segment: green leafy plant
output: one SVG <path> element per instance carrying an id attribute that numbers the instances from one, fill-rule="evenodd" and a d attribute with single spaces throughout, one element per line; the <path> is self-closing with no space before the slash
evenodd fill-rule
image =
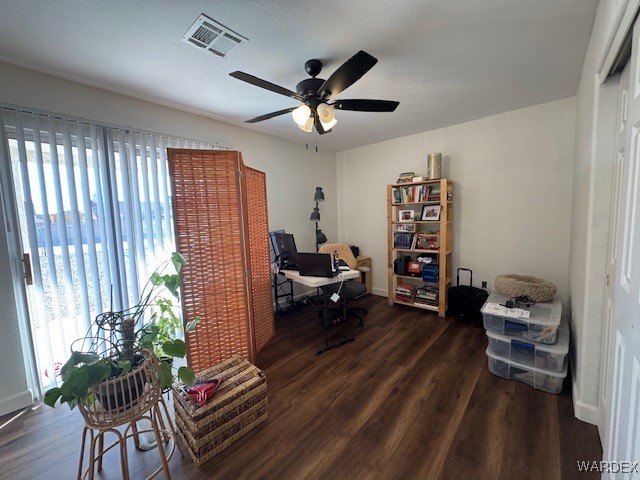
<path id="1" fill-rule="evenodd" d="M 143 352 L 152 352 L 160 358 L 160 385 L 162 389 L 171 387 L 174 380 L 172 362 L 166 359 L 184 358 L 187 352 L 187 346 L 181 338 L 182 322 L 175 310 L 179 305 L 179 290 L 181 283 L 181 271 L 186 262 L 183 256 L 174 251 L 170 259 L 154 272 L 145 284 L 137 304 L 125 310 L 104 312 L 97 316 L 88 335 L 76 341 L 82 345 L 80 349 L 73 352 L 60 371 L 62 384 L 45 392 L 44 403 L 53 407 L 58 400 L 73 409 L 81 399 L 90 404 L 96 400 L 92 397 L 91 388 L 114 376 L 127 374 L 144 360 Z M 195 373 L 188 366 L 180 366 L 177 370 L 177 376 L 185 385 L 191 385 L 195 380 Z M 183 327 L 186 333 L 195 329 L 200 319 L 196 318 Z M 169 264 L 173 266 L 174 273 L 164 273 Z M 163 295 L 168 291 L 173 298 Z M 149 319 L 144 322 L 147 312 Z"/>

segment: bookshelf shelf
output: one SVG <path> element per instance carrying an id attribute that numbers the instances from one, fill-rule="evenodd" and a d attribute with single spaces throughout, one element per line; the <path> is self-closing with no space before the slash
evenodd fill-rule
<path id="1" fill-rule="evenodd" d="M 426 253 L 438 254 L 440 250 L 434 250 L 418 249 L 414 249 L 406 248 L 408 249 L 400 248 L 394 248 L 395 251 L 402 252 Z"/>
<path id="2" fill-rule="evenodd" d="M 396 221 L 391 222 L 394 224 L 401 225 L 438 225 L 439 222 L 427 221 L 418 221 L 410 222 Z M 418 205 L 422 205 L 424 204 L 420 204 Z M 439 232 L 434 232 L 437 233 Z"/>
<path id="3" fill-rule="evenodd" d="M 423 204 L 430 205 L 439 205 L 441 201 L 437 200 L 432 200 L 434 201 L 429 201 L 419 202 L 417 201 L 413 202 L 395 203 L 391 204 L 394 206 L 413 205 L 425 205 Z"/>
<path id="4" fill-rule="evenodd" d="M 453 195 L 453 184 L 448 178 L 422 182 L 393 184 L 387 186 L 388 252 L 388 305 L 399 304 L 436 312 L 443 318 L 446 312 L 446 290 L 451 285 L 453 240 L 452 231 Z M 404 268 L 417 273 L 411 276 Z M 424 257 L 431 258 L 430 262 L 424 261 Z M 413 221 L 400 221 L 407 218 Z M 398 272 L 393 268 L 397 264 Z M 422 301 L 416 302 L 416 297 Z"/>
<path id="5" fill-rule="evenodd" d="M 436 312 L 439 312 L 439 308 L 438 305 L 422 304 L 414 302 L 413 303 L 394 300 L 393 303 L 395 304 L 408 306 Z"/>

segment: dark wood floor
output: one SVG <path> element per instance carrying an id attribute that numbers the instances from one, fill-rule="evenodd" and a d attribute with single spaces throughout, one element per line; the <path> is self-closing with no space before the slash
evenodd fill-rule
<path id="1" fill-rule="evenodd" d="M 486 337 L 484 330 L 407 307 L 388 307 L 384 298 L 371 296 L 358 300 L 369 308 L 364 330 L 354 326 L 355 341 L 319 356 L 314 355 L 324 338 L 315 312 L 308 310 L 277 317 L 277 335 L 259 356 L 256 364 L 268 374 L 269 420 L 198 469 L 187 456 L 175 455 L 170 464 L 174 478 L 187 479 L 484 479 L 551 479 L 597 478 L 597 474 L 578 474 L 576 460 L 601 460 L 601 450 L 596 428 L 574 418 L 568 378 L 561 396 L 540 392 L 527 385 L 494 377 L 486 367 Z M 82 421 L 78 411 L 43 406 L 25 411 L 19 416 L 0 417 L 0 479 L 74 479 L 81 439 Z M 156 453 L 130 451 L 132 478 L 143 478 Z M 120 478 L 116 452 L 106 458 L 104 472 L 98 478 Z"/>

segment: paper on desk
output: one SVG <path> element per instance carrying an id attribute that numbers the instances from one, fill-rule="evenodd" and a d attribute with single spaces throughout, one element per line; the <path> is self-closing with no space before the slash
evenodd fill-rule
<path id="1" fill-rule="evenodd" d="M 511 318 L 529 318 L 530 312 L 519 308 L 508 308 L 500 304 L 496 303 L 488 303 L 484 309 L 484 313 L 489 314 Z"/>

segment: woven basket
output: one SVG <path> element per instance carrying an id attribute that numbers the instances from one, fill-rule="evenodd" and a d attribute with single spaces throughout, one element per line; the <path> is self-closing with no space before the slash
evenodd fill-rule
<path id="1" fill-rule="evenodd" d="M 268 415 L 267 390 L 266 378 L 263 372 L 244 359 L 233 357 L 200 373 L 197 379 L 202 381 L 217 378 L 223 380 L 212 399 L 202 406 L 189 400 L 182 387 L 178 385 L 173 386 L 175 415 L 178 434 L 188 448 L 190 455 L 196 464 L 200 465 L 229 446 L 236 440 L 266 420 Z"/>
<path id="2" fill-rule="evenodd" d="M 160 366 L 157 357 L 150 351 L 143 352 L 145 358 L 139 366 L 133 369 L 129 373 L 108 379 L 91 388 L 91 393 L 96 400 L 93 404 L 89 404 L 85 401 L 78 401 L 78 407 L 88 426 L 94 428 L 109 428 L 125 424 L 137 419 L 152 407 L 157 401 L 161 394 L 159 378 Z"/>

